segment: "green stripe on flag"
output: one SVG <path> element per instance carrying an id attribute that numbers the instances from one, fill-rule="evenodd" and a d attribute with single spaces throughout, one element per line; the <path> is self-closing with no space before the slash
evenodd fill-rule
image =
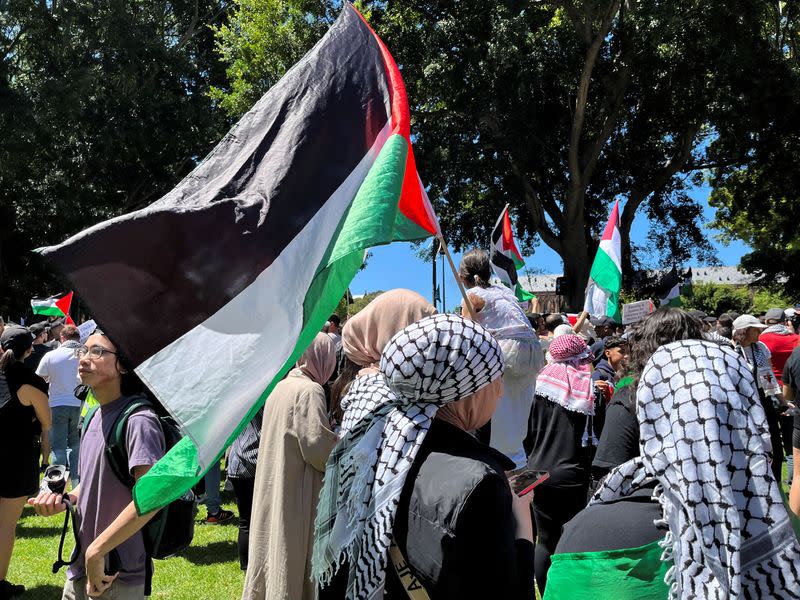
<path id="1" fill-rule="evenodd" d="M 56 306 L 50 305 L 45 305 L 43 306 L 32 306 L 32 310 L 33 314 L 46 316 L 50 316 L 61 317 L 65 316 L 64 312 Z"/>
<path id="2" fill-rule="evenodd" d="M 528 301 L 534 298 L 536 298 L 535 294 L 530 293 L 526 290 L 517 282 L 514 291 L 516 297 L 518 301 L 523 302 Z"/>
<path id="3" fill-rule="evenodd" d="M 607 253 L 600 249 L 597 253 L 591 269 L 590 276 L 599 287 L 614 294 L 618 295 L 621 285 L 621 273 L 612 259 Z"/>

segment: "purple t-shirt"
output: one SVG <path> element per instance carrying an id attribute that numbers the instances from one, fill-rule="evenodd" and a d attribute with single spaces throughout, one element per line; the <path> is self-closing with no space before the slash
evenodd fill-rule
<path id="1" fill-rule="evenodd" d="M 92 418 L 82 439 L 79 468 L 81 473 L 80 490 L 77 507 L 79 522 L 80 556 L 69 568 L 67 575 L 71 581 L 85 576 L 85 550 L 119 515 L 132 501 L 131 490 L 120 482 L 111 469 L 105 454 L 105 441 L 117 417 L 133 398 L 124 396 L 99 408 Z M 134 467 L 152 465 L 164 455 L 165 445 L 162 429 L 154 412 L 149 409 L 140 409 L 128 418 L 126 437 L 128 457 L 128 467 L 132 475 Z M 127 584 L 137 585 L 145 583 L 145 551 L 141 531 L 137 533 L 117 547 L 121 567 L 118 579 Z"/>

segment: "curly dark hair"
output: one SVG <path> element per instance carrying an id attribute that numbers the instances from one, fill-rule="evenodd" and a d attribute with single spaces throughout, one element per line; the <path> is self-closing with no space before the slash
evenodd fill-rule
<path id="1" fill-rule="evenodd" d="M 630 365 L 632 373 L 638 378 L 648 360 L 659 347 L 675 341 L 687 339 L 703 339 L 701 322 L 682 310 L 670 307 L 664 307 L 647 316 L 635 326 L 629 339 L 630 345 Z"/>

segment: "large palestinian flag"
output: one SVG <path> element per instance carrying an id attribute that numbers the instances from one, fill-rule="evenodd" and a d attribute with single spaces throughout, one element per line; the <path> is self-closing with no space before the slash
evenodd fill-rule
<path id="1" fill-rule="evenodd" d="M 584 310 L 595 317 L 608 316 L 612 318 L 618 323 L 622 322 L 619 304 L 622 277 L 621 268 L 621 238 L 619 228 L 619 213 L 618 202 L 615 203 L 604 230 L 590 273 L 590 279 L 587 285 Z"/>
<path id="2" fill-rule="evenodd" d="M 366 248 L 395 241 L 421 239 L 437 232 L 438 224 L 418 176 L 411 147 L 409 112 L 405 90 L 398 68 L 384 45 L 356 10 L 348 3 L 328 33 L 247 113 L 206 159 L 171 192 L 145 209 L 103 222 L 44 252 L 72 280 L 99 323 L 136 363 L 136 371 L 183 428 L 187 436 L 135 485 L 134 498 L 140 514 L 167 504 L 194 484 L 263 404 L 273 387 L 298 358 L 334 310 L 361 265 Z"/>
<path id="3" fill-rule="evenodd" d="M 48 297 L 44 299 L 39 299 L 35 298 L 31 299 L 31 306 L 33 314 L 45 316 L 66 317 L 66 324 L 75 324 L 70 315 L 70 309 L 73 296 L 73 292 L 70 292 Z"/>
<path id="4" fill-rule="evenodd" d="M 508 205 L 505 206 L 493 230 L 491 237 L 491 243 L 490 264 L 495 275 L 506 286 L 513 290 L 517 298 L 521 302 L 530 300 L 536 296 L 523 289 L 519 283 L 517 270 L 524 267 L 524 261 L 515 243 L 510 218 L 508 212 Z"/>

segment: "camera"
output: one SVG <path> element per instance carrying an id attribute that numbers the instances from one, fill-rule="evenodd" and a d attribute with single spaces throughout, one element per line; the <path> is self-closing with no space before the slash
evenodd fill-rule
<path id="1" fill-rule="evenodd" d="M 46 470 L 41 483 L 40 491 L 51 492 L 62 496 L 65 492 L 70 473 L 64 465 L 51 465 Z"/>

